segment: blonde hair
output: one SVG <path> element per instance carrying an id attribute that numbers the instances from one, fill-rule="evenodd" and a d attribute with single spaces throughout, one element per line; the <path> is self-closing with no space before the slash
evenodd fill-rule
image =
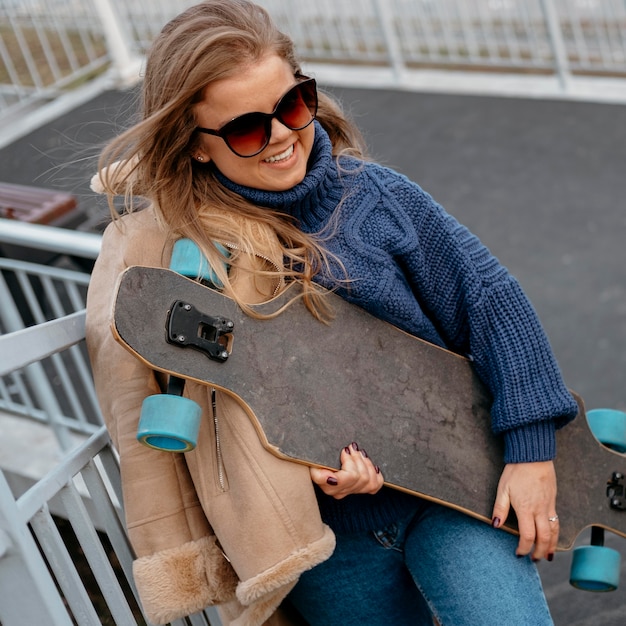
<path id="1" fill-rule="evenodd" d="M 210 168 L 199 164 L 190 157 L 197 138 L 194 105 L 201 100 L 204 88 L 213 81 L 235 75 L 242 63 L 254 62 L 269 54 L 276 54 L 288 62 L 295 76 L 301 75 L 292 40 L 279 30 L 264 9 L 247 0 L 207 0 L 186 10 L 168 23 L 154 41 L 148 54 L 142 92 L 142 119 L 106 146 L 100 157 L 100 180 L 108 196 L 113 216 L 118 216 L 113 204 L 113 195 L 125 194 L 125 212 L 132 212 L 135 196 L 142 196 L 152 202 L 158 219 L 168 230 L 173 238 L 188 237 L 200 246 L 223 284 L 225 293 L 236 299 L 223 266 L 224 258 L 215 245 L 215 241 L 233 245 L 236 250 L 269 257 L 275 266 L 266 271 L 277 273 L 281 279 L 296 279 L 302 281 L 305 304 L 316 317 L 323 318 L 329 314 L 311 279 L 330 265 L 320 236 L 304 234 L 286 215 L 253 204 L 221 185 Z M 344 151 L 362 157 L 365 150 L 360 133 L 346 117 L 338 104 L 326 94 L 320 93 L 317 119 L 329 134 L 335 156 Z M 238 302 L 252 314 L 246 303 Z M 124 167 L 114 167 L 116 162 L 123 163 Z M 233 263 L 240 252 L 234 252 Z"/>

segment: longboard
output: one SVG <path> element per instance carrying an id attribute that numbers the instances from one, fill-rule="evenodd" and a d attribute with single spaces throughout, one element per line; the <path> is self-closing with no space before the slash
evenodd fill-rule
<path id="1" fill-rule="evenodd" d="M 272 319 L 256 319 L 244 314 L 232 299 L 167 269 L 133 266 L 121 274 L 115 300 L 112 330 L 117 340 L 150 368 L 210 386 L 237 397 L 255 426 L 265 447 L 280 457 L 314 466 L 338 468 L 340 447 L 357 440 L 381 468 L 387 484 L 489 521 L 503 462 L 503 444 L 490 430 L 490 395 L 473 370 L 470 360 L 409 335 L 329 292 L 335 319 L 328 325 L 315 320 L 298 299 Z M 626 538 L 623 478 L 626 474 L 626 456 L 601 445 L 588 428 L 583 401 L 577 396 L 579 417 L 558 432 L 556 468 L 559 488 L 557 507 L 560 518 L 559 550 L 570 549 L 585 527 L 602 527 Z M 295 284 L 278 297 L 256 308 L 263 315 L 273 314 L 295 295 Z M 514 519 L 506 527 L 515 532 Z"/>

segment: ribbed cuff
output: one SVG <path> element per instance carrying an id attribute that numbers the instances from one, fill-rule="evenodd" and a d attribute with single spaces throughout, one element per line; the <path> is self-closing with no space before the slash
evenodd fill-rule
<path id="1" fill-rule="evenodd" d="M 528 424 L 521 427 L 504 432 L 505 451 L 504 458 L 504 463 L 516 463 L 545 461 L 554 459 L 556 455 L 555 423 L 551 420 L 546 420 Z"/>

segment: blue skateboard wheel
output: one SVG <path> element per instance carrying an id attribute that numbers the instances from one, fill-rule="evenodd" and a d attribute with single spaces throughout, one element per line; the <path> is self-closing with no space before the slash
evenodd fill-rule
<path id="1" fill-rule="evenodd" d="M 174 452 L 186 452 L 196 448 L 201 416 L 201 407 L 195 402 L 185 397 L 169 394 L 157 394 L 148 397 L 143 401 L 137 435 L 137 440 L 151 448 L 163 451 Z"/>
<path id="2" fill-rule="evenodd" d="M 184 238 L 176 241 L 173 248 L 170 263 L 170 269 L 192 279 L 208 282 L 220 290 L 223 285 L 196 244 L 190 239 Z M 221 253 L 227 256 L 228 252 L 222 245 L 216 244 Z"/>
<path id="3" fill-rule="evenodd" d="M 590 429 L 594 435 L 602 444 L 615 451 L 622 453 L 626 453 L 626 413 L 618 410 L 600 408 L 602 409 L 594 409 L 587 412 L 587 418 Z"/>
<path id="4" fill-rule="evenodd" d="M 618 587 L 620 572 L 620 553 L 608 547 L 591 545 L 574 548 L 570 577 L 570 584 L 577 589 L 594 592 L 604 592 L 613 591 Z"/>

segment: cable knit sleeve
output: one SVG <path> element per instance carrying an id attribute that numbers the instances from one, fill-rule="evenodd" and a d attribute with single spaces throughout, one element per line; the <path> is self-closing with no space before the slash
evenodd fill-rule
<path id="1" fill-rule="evenodd" d="M 390 196 L 385 204 L 391 212 L 403 213 L 413 228 L 413 237 L 405 239 L 404 248 L 394 253 L 426 314 L 430 317 L 449 347 L 471 356 L 478 374 L 493 394 L 492 423 L 494 432 L 503 434 L 506 446 L 505 462 L 539 461 L 553 458 L 556 454 L 554 432 L 577 415 L 577 404 L 563 383 L 559 368 L 537 314 L 518 283 L 477 238 L 445 211 L 417 186 L 399 176 L 385 186 Z"/>

